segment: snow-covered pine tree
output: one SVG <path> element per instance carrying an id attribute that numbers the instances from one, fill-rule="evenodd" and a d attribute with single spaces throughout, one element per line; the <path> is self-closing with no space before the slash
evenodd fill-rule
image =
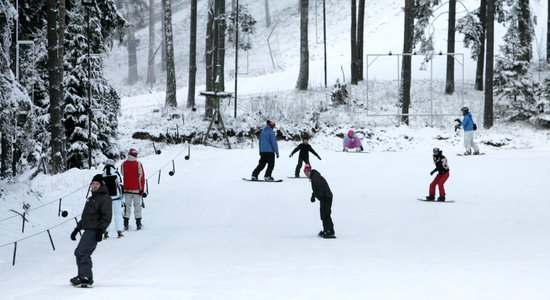
<path id="1" fill-rule="evenodd" d="M 67 13 L 68 22 L 66 30 L 65 49 L 65 76 L 64 80 L 65 92 L 65 128 L 67 136 L 67 163 L 69 168 L 75 167 L 80 168 L 87 166 L 88 150 L 88 109 L 90 105 L 88 101 L 88 45 L 94 55 L 90 59 L 91 66 L 91 81 L 92 137 L 93 157 L 103 155 L 114 158 L 119 156 L 119 149 L 115 142 L 117 135 L 118 123 L 117 114 L 120 108 L 120 99 L 116 92 L 104 77 L 101 56 L 108 51 L 111 38 L 115 30 L 120 30 L 124 24 L 124 20 L 118 15 L 114 2 L 110 0 L 100 2 L 90 8 L 90 20 L 91 28 L 98 28 L 102 30 L 94 30 L 89 42 L 87 36 L 86 8 L 80 5 L 75 5 Z"/>
<path id="2" fill-rule="evenodd" d="M 28 110 L 30 105 L 30 100 L 26 94 L 22 86 L 17 83 L 14 75 L 10 67 L 11 60 L 9 55 L 12 38 L 12 32 L 17 13 L 9 0 L 0 0 L 0 82 L 0 141 L 1 146 L 0 165 L 0 176 L 4 177 L 11 176 L 15 173 L 16 165 L 21 152 L 17 144 L 20 130 L 18 130 L 18 116 L 20 111 Z"/>
<path id="3" fill-rule="evenodd" d="M 494 93 L 498 96 L 495 105 L 496 112 L 500 115 L 513 121 L 518 120 L 526 120 L 538 114 L 537 103 L 535 96 L 537 94 L 538 84 L 531 75 L 529 71 L 530 63 L 532 56 L 532 41 L 534 34 L 533 24 L 530 15 L 528 0 L 517 0 L 511 5 L 507 20 L 508 26 L 507 31 L 503 38 L 504 42 L 500 49 L 501 54 L 497 56 L 496 61 L 494 80 Z"/>

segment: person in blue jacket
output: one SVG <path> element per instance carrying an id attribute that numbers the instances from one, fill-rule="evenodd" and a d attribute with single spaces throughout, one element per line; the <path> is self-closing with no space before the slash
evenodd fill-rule
<path id="1" fill-rule="evenodd" d="M 267 169 L 263 178 L 267 181 L 273 181 L 272 172 L 274 168 L 275 162 L 275 157 L 279 158 L 279 152 L 276 137 L 274 132 L 275 122 L 267 120 L 266 125 L 262 130 L 259 137 L 259 150 L 260 158 L 259 162 L 257 166 L 252 173 L 251 180 L 256 181 L 260 172 L 264 169 L 267 163 Z"/>
<path id="2" fill-rule="evenodd" d="M 469 107 L 464 107 L 461 109 L 463 116 L 463 120 L 456 119 L 457 123 L 456 128 L 462 127 L 464 131 L 464 144 L 465 150 L 464 155 L 471 155 L 473 150 L 473 154 L 476 155 L 480 154 L 478 146 L 474 142 L 473 137 L 475 128 L 474 127 L 475 125 L 472 119 L 472 116 L 469 111 Z"/>

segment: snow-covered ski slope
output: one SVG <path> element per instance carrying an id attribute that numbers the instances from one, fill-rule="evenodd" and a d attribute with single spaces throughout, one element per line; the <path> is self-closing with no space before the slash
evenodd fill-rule
<path id="1" fill-rule="evenodd" d="M 309 203 L 311 188 L 308 180 L 286 180 L 278 185 L 244 182 L 241 177 L 250 175 L 258 160 L 257 149 L 226 150 L 203 147 L 192 147 L 191 159 L 176 158 L 176 175 L 169 177 L 165 168 L 159 185 L 157 176 L 152 174 L 184 148 L 180 147 L 164 148 L 161 155 L 142 157 L 147 172 L 151 175 L 143 220 L 144 228 L 141 232 L 128 231 L 122 239 L 109 239 L 100 243 L 93 256 L 95 288 L 87 290 L 71 288 L 68 281 L 76 272 L 73 250 L 77 243 L 69 240 L 73 223 L 51 230 L 57 250 L 52 251 L 46 234 L 18 243 L 17 266 L 11 267 L 13 247 L 0 248 L 0 290 L 4 299 L 347 299 L 547 299 L 550 289 L 550 260 L 549 175 L 547 148 L 501 151 L 487 150 L 487 155 L 476 157 L 456 157 L 460 147 L 442 148 L 449 159 L 452 174 L 446 185 L 449 198 L 457 199 L 452 205 L 431 205 L 414 199 L 426 195 L 432 169 L 431 148 L 399 152 L 375 152 L 359 156 L 336 152 L 331 149 L 316 149 L 324 160 L 311 159 L 313 166 L 325 176 L 334 193 L 333 216 L 338 240 L 324 240 L 315 236 L 321 228 L 318 204 Z M 283 178 L 292 174 L 297 159 L 287 157 L 294 145 L 281 143 L 281 158 L 276 161 L 274 177 Z M 94 171 L 81 171 L 79 178 L 91 177 Z M 70 211 L 70 217 L 79 212 L 81 206 Z"/>

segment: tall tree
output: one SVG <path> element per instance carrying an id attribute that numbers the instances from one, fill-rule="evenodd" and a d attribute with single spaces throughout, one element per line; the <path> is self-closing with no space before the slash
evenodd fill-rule
<path id="1" fill-rule="evenodd" d="M 207 91 L 214 91 L 214 87 L 215 75 L 214 71 L 215 45 L 214 41 L 215 37 L 214 23 L 215 18 L 214 5 L 214 0 L 208 0 L 208 16 L 206 30 L 205 53 L 205 60 L 206 78 L 205 82 Z M 215 103 L 213 97 L 206 97 L 205 114 L 205 118 L 209 119 L 213 117 L 215 107 Z"/>
<path id="2" fill-rule="evenodd" d="M 155 67 L 155 23 L 154 4 L 154 0 L 149 0 L 149 30 L 148 53 L 148 67 L 146 83 L 154 84 L 156 82 Z"/>
<path id="3" fill-rule="evenodd" d="M 487 36 L 486 53 L 485 79 L 484 104 L 484 128 L 488 129 L 492 127 L 494 122 L 493 115 L 493 77 L 494 55 L 494 29 L 495 9 L 494 0 L 487 0 L 487 23 L 486 32 Z"/>
<path id="4" fill-rule="evenodd" d="M 127 79 L 128 84 L 132 85 L 137 82 L 139 78 L 138 74 L 137 61 L 137 40 L 135 36 L 135 27 L 136 26 L 132 25 L 127 27 L 128 47 L 127 45 L 128 54 L 128 81 Z"/>
<path id="5" fill-rule="evenodd" d="M 358 76 L 357 72 L 358 68 L 357 63 L 358 65 L 358 55 L 357 50 L 358 52 L 357 41 L 357 0 L 351 0 L 351 27 L 350 31 L 351 37 L 351 61 L 350 65 L 351 73 L 351 84 L 358 84 Z"/>
<path id="6" fill-rule="evenodd" d="M 187 107 L 191 108 L 195 106 L 195 95 L 196 73 L 197 69 L 196 62 L 197 35 L 197 0 L 191 0 L 190 3 L 191 7 L 190 12 L 190 34 L 189 67 L 188 86 L 188 90 Z"/>
<path id="7" fill-rule="evenodd" d="M 309 60 L 308 37 L 308 16 L 309 0 L 301 0 L 300 3 L 301 10 L 300 25 L 300 67 L 299 74 L 297 82 L 296 87 L 301 90 L 307 90 L 308 86 L 309 76 Z"/>
<path id="8" fill-rule="evenodd" d="M 411 101 L 410 97 L 412 64 L 412 58 L 411 56 L 413 47 L 414 29 L 414 0 L 405 0 L 404 17 L 404 28 L 403 57 L 401 75 L 402 79 L 401 83 L 400 100 L 402 108 L 402 113 L 403 115 L 401 121 L 408 125 L 409 121 L 408 115 Z"/>
<path id="9" fill-rule="evenodd" d="M 484 61 L 485 49 L 485 45 L 486 23 L 486 0 L 480 0 L 480 5 L 478 14 L 479 16 L 480 30 L 478 42 L 479 42 L 479 48 L 477 56 L 476 72 L 475 83 L 475 89 L 481 91 L 483 90 L 483 75 L 484 67 L 485 59 Z"/>
<path id="10" fill-rule="evenodd" d="M 215 19 L 216 47 L 215 45 L 216 50 L 215 57 L 216 55 L 215 75 L 216 79 L 215 80 L 217 91 L 225 91 L 225 76 L 224 78 L 225 70 L 225 34 L 226 30 L 225 7 L 225 0 L 215 0 L 215 11 L 216 15 Z"/>
<path id="11" fill-rule="evenodd" d="M 548 0 L 547 3 L 547 31 L 546 50 L 546 56 L 547 54 L 546 60 L 549 65 L 550 63 L 550 0 Z"/>
<path id="12" fill-rule="evenodd" d="M 166 57 L 167 77 L 166 94 L 165 107 L 177 107 L 176 90 L 176 77 L 175 73 L 174 50 L 173 44 L 172 23 L 171 0 L 163 0 L 165 12 L 164 10 L 164 39 L 166 47 Z"/>
<path id="13" fill-rule="evenodd" d="M 163 36 L 161 48 L 161 69 L 162 71 L 166 71 L 166 65 L 167 61 L 166 54 L 166 47 L 164 37 L 164 32 L 167 30 L 164 28 L 165 24 L 165 1 L 161 0 L 161 9 L 162 13 L 160 14 L 161 16 L 161 31 L 163 34 Z"/>
<path id="14" fill-rule="evenodd" d="M 63 140 L 61 104 L 63 103 L 62 96 L 62 75 L 61 71 L 63 67 L 63 59 L 59 56 L 60 52 L 59 36 L 57 31 L 58 27 L 58 3 L 54 0 L 48 0 L 47 5 L 47 19 L 48 57 L 49 89 L 50 98 L 51 134 L 51 140 L 50 144 L 52 148 L 51 156 L 52 169 L 52 173 L 56 174 L 64 171 L 63 160 Z M 62 8 L 64 11 L 64 4 Z"/>
<path id="15" fill-rule="evenodd" d="M 447 53 L 453 53 L 453 55 L 447 55 L 446 82 L 445 93 L 450 95 L 454 93 L 454 70 L 455 60 L 454 56 L 455 48 L 455 38 L 456 0 L 449 0 L 448 19 L 448 28 L 447 49 Z"/>
<path id="16" fill-rule="evenodd" d="M 359 0 L 358 12 L 357 25 L 357 79 L 361 82 L 363 79 L 363 59 L 364 37 L 364 30 L 365 8 L 365 0 Z"/>

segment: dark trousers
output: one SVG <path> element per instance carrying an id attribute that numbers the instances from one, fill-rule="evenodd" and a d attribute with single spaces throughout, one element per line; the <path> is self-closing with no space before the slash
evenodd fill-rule
<path id="1" fill-rule="evenodd" d="M 332 198 L 327 198 L 329 199 L 322 199 L 318 202 L 320 202 L 320 215 L 323 225 L 323 230 L 327 232 L 334 232 L 334 226 L 333 222 L 331 218 L 331 214 Z"/>
<path id="2" fill-rule="evenodd" d="M 78 276 L 82 278 L 86 276 L 89 280 L 93 278 L 92 269 L 92 262 L 91 255 L 94 251 L 96 249 L 97 243 L 95 236 L 96 236 L 96 230 L 85 230 L 81 238 L 77 247 L 74 252 L 78 269 Z"/>
<path id="3" fill-rule="evenodd" d="M 258 177 L 259 173 L 263 170 L 267 163 L 267 169 L 265 173 L 265 177 L 270 177 L 272 176 L 272 172 L 274 168 L 275 162 L 275 153 L 271 152 L 261 152 L 260 155 L 260 159 L 258 164 L 257 167 L 253 170 L 252 175 Z"/>
<path id="4" fill-rule="evenodd" d="M 300 170 L 302 166 L 302 163 L 305 162 L 306 164 L 310 164 L 309 159 L 310 158 L 305 158 L 299 157 L 297 166 L 296 167 L 295 171 L 295 175 L 297 178 L 300 174 Z"/>

